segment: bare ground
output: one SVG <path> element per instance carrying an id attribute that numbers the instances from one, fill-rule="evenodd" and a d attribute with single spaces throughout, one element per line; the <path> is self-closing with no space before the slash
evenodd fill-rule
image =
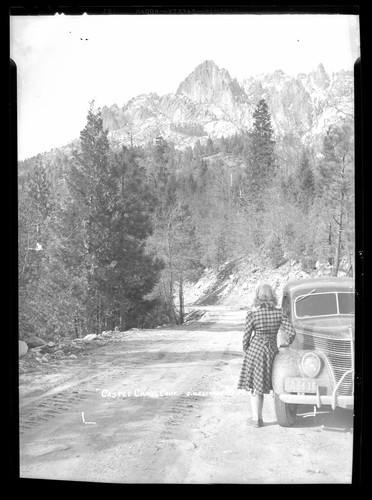
<path id="1" fill-rule="evenodd" d="M 225 306 L 211 306 L 203 321 L 197 321 L 175 328 L 130 331 L 106 340 L 81 357 L 49 365 L 38 373 L 21 373 L 20 378 L 20 476 L 26 478 L 34 478 L 125 483 L 245 483 L 251 484 L 308 483 L 350 483 L 352 471 L 353 415 L 349 411 L 324 409 L 314 415 L 313 408 L 301 407 L 294 428 L 282 428 L 276 422 L 273 398 L 265 395 L 264 414 L 265 427 L 258 429 L 249 428 L 248 422 L 251 412 L 248 393 L 236 390 L 243 356 L 241 346 L 245 311 Z"/>

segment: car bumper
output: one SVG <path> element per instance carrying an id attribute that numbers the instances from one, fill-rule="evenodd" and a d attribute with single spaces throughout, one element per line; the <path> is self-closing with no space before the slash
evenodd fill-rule
<path id="1" fill-rule="evenodd" d="M 334 409 L 338 407 L 349 409 L 353 409 L 354 405 L 354 396 L 332 395 L 324 395 L 316 394 L 312 395 L 290 394 L 280 394 L 279 397 L 283 402 L 291 404 L 304 404 L 315 405 L 319 408 L 323 405 L 330 405 Z"/>
<path id="2" fill-rule="evenodd" d="M 344 373 L 334 388 L 331 395 L 320 395 L 319 385 L 316 388 L 316 394 L 286 393 L 280 394 L 279 397 L 283 402 L 293 404 L 306 404 L 315 405 L 319 408 L 323 405 L 330 405 L 333 410 L 337 407 L 352 409 L 354 408 L 354 395 L 339 395 L 338 392 L 344 379 L 347 375 L 352 374 L 354 380 L 354 368 Z"/>

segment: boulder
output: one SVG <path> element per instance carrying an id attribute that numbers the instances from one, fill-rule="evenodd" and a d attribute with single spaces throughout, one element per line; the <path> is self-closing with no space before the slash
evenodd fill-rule
<path id="1" fill-rule="evenodd" d="M 77 359 L 78 357 L 78 356 L 74 354 L 70 354 L 68 357 L 72 359 Z"/>
<path id="2" fill-rule="evenodd" d="M 44 363 L 48 363 L 50 360 L 48 356 L 46 355 L 44 355 L 41 359 L 42 362 Z"/>
<path id="3" fill-rule="evenodd" d="M 28 351 L 28 347 L 25 341 L 19 341 L 19 357 L 24 356 Z"/>
<path id="4" fill-rule="evenodd" d="M 85 341 L 90 341 L 98 338 L 99 337 L 95 334 L 90 334 L 86 335 L 83 339 Z"/>
<path id="5" fill-rule="evenodd" d="M 29 348 L 33 348 L 40 347 L 46 345 L 46 342 L 42 339 L 38 337 L 34 336 L 32 337 L 31 337 L 26 341 Z"/>

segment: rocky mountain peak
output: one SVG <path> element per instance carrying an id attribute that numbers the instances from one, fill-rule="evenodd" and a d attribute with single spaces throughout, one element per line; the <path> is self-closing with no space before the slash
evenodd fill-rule
<path id="1" fill-rule="evenodd" d="M 330 79 L 322 63 L 320 63 L 314 71 L 310 75 L 313 82 L 320 88 L 324 90 L 328 87 L 330 83 Z"/>
<path id="2" fill-rule="evenodd" d="M 240 82 L 230 76 L 228 70 L 219 68 L 213 60 L 206 60 L 200 64 L 182 81 L 175 94 L 158 95 L 154 93 L 138 95 L 129 101 L 121 109 L 116 105 L 101 108 L 104 126 L 110 133 L 110 140 L 119 145 L 128 143 L 129 139 L 135 144 L 142 144 L 155 139 L 159 134 L 181 148 L 193 145 L 197 139 L 204 140 L 208 138 L 225 137 L 251 128 L 254 109 L 260 99 L 264 98 L 268 104 L 275 134 L 283 137 L 287 134 L 297 135 L 304 140 L 311 140 L 315 136 L 321 136 L 332 121 L 337 119 L 338 107 L 348 113 L 353 104 L 353 74 L 347 71 L 334 73 L 330 79 L 321 63 L 312 72 L 299 74 L 297 78 L 286 74 L 280 68 L 274 72 L 250 77 Z"/>
<path id="3" fill-rule="evenodd" d="M 229 88 L 233 81 L 231 77 L 226 69 L 221 69 L 211 60 L 206 60 L 195 68 L 195 69 L 179 86 L 176 93 L 185 95 L 195 102 L 204 102 L 209 101 L 216 97 L 216 95 L 225 91 Z"/>

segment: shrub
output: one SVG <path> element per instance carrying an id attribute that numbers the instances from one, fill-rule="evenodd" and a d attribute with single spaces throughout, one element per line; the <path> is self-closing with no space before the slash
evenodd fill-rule
<path id="1" fill-rule="evenodd" d="M 275 269 L 284 264 L 286 260 L 285 258 L 283 249 L 280 237 L 278 235 L 274 235 L 268 240 L 265 246 L 264 253 L 265 259 L 270 263 L 271 267 Z"/>

